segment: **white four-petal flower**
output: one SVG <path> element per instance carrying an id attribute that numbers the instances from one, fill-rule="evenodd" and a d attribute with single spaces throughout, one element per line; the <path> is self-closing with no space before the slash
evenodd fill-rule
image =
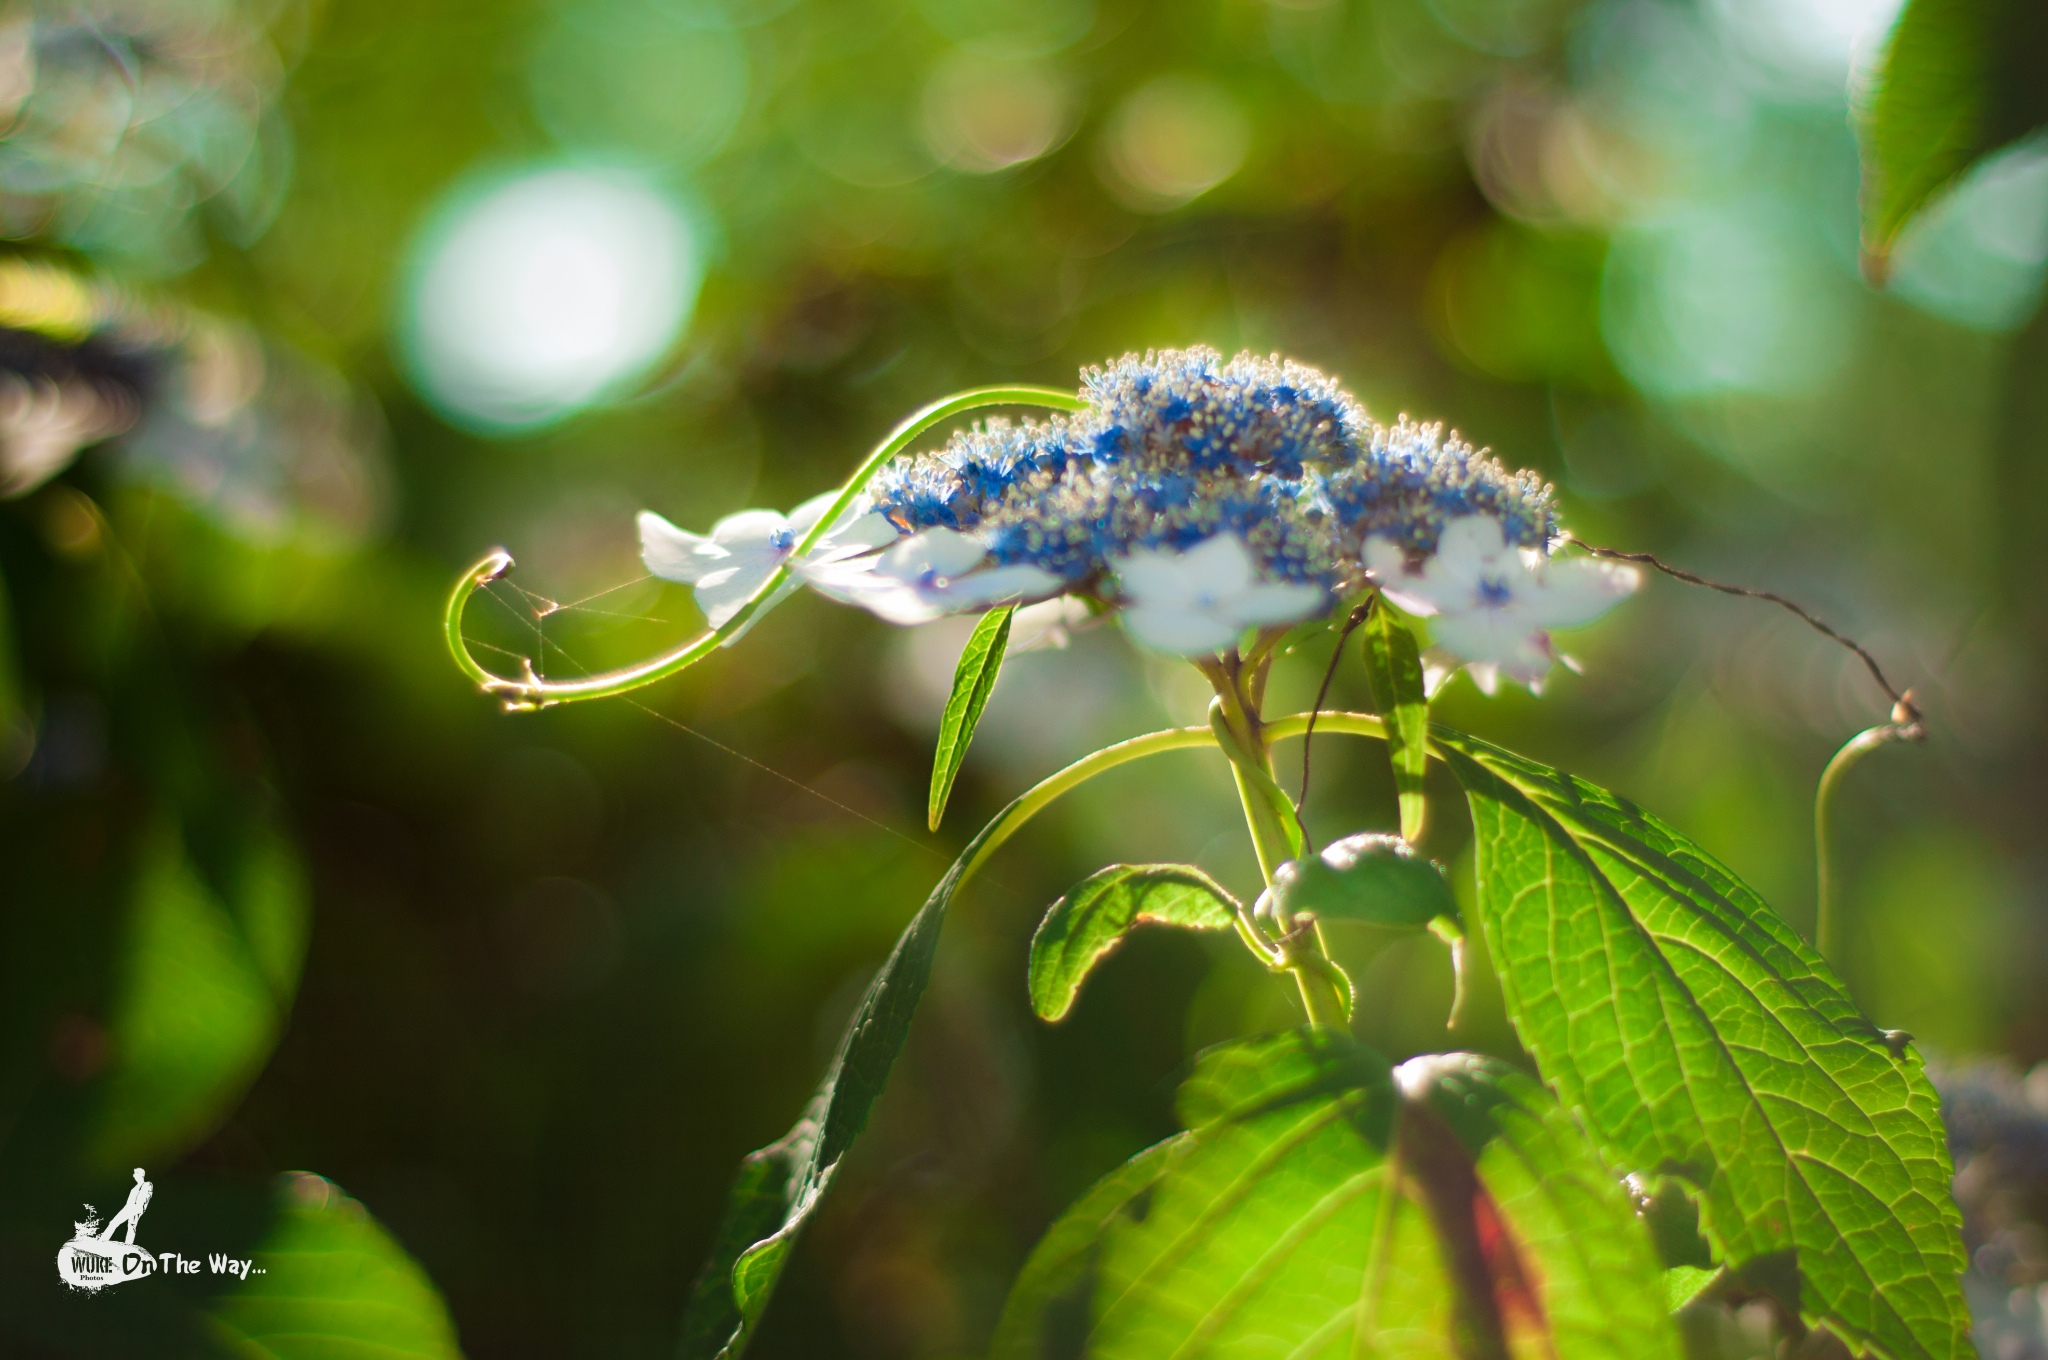
<path id="1" fill-rule="evenodd" d="M 1185 552 L 1143 550 L 1109 561 L 1125 600 L 1122 615 L 1126 631 L 1145 647 L 1182 656 L 1208 655 L 1229 646 L 1249 627 L 1294 622 L 1315 612 L 1326 603 L 1326 592 L 1317 585 L 1258 582 L 1250 552 L 1236 535 L 1224 532 Z"/>
<path id="2" fill-rule="evenodd" d="M 719 519 L 708 536 L 686 532 L 654 512 L 642 511 L 638 517 L 643 562 L 653 576 L 695 586 L 695 600 L 713 629 L 723 626 L 790 556 L 798 543 L 830 507 L 838 492 L 829 492 L 806 501 L 787 516 L 771 510 L 747 510 Z M 881 546 L 896 538 L 894 526 L 859 497 L 805 557 L 808 562 L 826 561 Z M 794 573 L 750 619 L 757 621 L 801 583 Z"/>
<path id="3" fill-rule="evenodd" d="M 918 624 L 949 614 L 1050 596 L 1066 587 L 1062 577 L 1027 564 L 986 567 L 987 547 L 974 537 L 941 527 L 907 537 L 881 553 L 865 556 L 840 555 L 797 563 L 794 569 L 820 594 L 865 608 L 893 624 Z"/>
<path id="4" fill-rule="evenodd" d="M 1367 574 L 1394 604 L 1411 613 L 1432 618 L 1431 631 L 1437 643 L 1471 666 L 1483 687 L 1491 691 L 1494 669 L 1537 689 L 1556 658 L 1547 630 L 1587 624 L 1638 587 L 1641 575 L 1629 565 L 1590 559 L 1551 560 L 1535 549 L 1515 549 L 1506 544 L 1499 520 L 1491 515 L 1468 515 L 1451 521 L 1442 531 L 1436 553 L 1424 561 L 1420 571 L 1410 571 L 1402 548 L 1386 538 L 1367 539 L 1364 552 Z"/>

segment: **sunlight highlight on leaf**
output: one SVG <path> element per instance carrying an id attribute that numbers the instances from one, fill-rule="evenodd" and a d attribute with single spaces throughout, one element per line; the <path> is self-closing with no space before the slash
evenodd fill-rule
<path id="1" fill-rule="evenodd" d="M 1495 1060 L 1462 1053 L 1415 1060 L 1391 1071 L 1380 1057 L 1330 1030 L 1304 1030 L 1211 1050 L 1181 1092 L 1180 1112 L 1192 1131 L 1149 1149 L 1106 1178 L 1048 1232 L 1011 1293 L 991 1353 L 999 1360 L 1266 1354 L 1335 1360 L 1365 1353 L 1439 1358 L 1541 1356 L 1674 1360 L 1677 1351 L 1651 1246 L 1621 1186 L 1600 1163 L 1575 1123 L 1528 1079 Z"/>
<path id="2" fill-rule="evenodd" d="M 1034 935 L 1029 956 L 1028 987 L 1034 1010 L 1042 1020 L 1056 1021 L 1066 1016 L 1087 976 L 1136 926 L 1149 922 L 1203 930 L 1230 929 L 1239 911 L 1232 897 L 1203 871 L 1184 865 L 1114 865 L 1097 872 L 1052 905 Z"/>
<path id="3" fill-rule="evenodd" d="M 935 832 L 939 827 L 956 777 L 970 747 L 975 730 L 999 676 L 1015 610 L 1013 605 L 989 611 L 980 618 L 963 649 L 943 716 L 934 758 L 928 806 L 928 827 Z"/>
<path id="4" fill-rule="evenodd" d="M 1973 1352 L 1959 1277 L 1965 1263 L 1937 1097 L 1915 1053 L 1893 1054 L 1826 966 L 1770 908 L 1720 864 L 1656 819 L 1598 787 L 1440 726 L 1434 737 L 1469 794 L 1477 845 L 1478 909 L 1516 1031 L 1566 1105 L 1582 1112 L 1595 1137 L 1626 1170 L 1678 1175 L 1701 1191 L 1703 1228 L 1723 1260 L 1736 1265 L 1792 1250 L 1803 1281 L 1802 1312 L 1895 1360 L 1962 1360 Z"/>

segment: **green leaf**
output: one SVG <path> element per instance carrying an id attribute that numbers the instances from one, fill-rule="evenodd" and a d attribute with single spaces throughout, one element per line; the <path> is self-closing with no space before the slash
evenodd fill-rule
<path id="1" fill-rule="evenodd" d="M 2048 124 L 2048 11 L 2035 0 L 1909 0 L 1892 33 L 1859 116 L 1864 180 L 1862 197 L 1866 256 L 1874 276 L 1882 277 L 1892 245 L 1913 216 L 1984 156 Z"/>
<path id="2" fill-rule="evenodd" d="M 680 1357 L 715 1356 L 733 1340 L 748 1314 L 743 1312 L 735 1289 L 734 1265 L 754 1243 L 771 1238 L 783 1224 L 789 1209 L 788 1193 L 796 1165 L 796 1142 L 793 1134 L 745 1157 L 728 1193 L 726 1210 L 706 1261 L 694 1283 L 685 1312 Z M 748 1290 L 753 1316 L 757 1316 L 767 1300 L 755 1301 Z"/>
<path id="3" fill-rule="evenodd" d="M 1426 811 L 1425 781 L 1427 757 L 1428 703 L 1424 686 L 1424 674 L 1414 632 L 1405 619 L 1381 597 L 1375 597 L 1362 629 L 1364 658 L 1368 682 L 1375 707 L 1385 724 L 1387 745 L 1397 792 L 1402 837 L 1413 843 L 1423 834 Z"/>
<path id="4" fill-rule="evenodd" d="M 1205 930 L 1231 929 L 1239 909 L 1230 895 L 1202 871 L 1186 865 L 1113 865 L 1091 876 L 1052 905 L 1033 937 L 1029 955 L 1028 988 L 1034 1010 L 1043 1020 L 1058 1021 L 1069 1011 L 1085 978 L 1137 925 L 1148 922 Z"/>
<path id="5" fill-rule="evenodd" d="M 220 880 L 210 881 L 192 859 L 175 824 L 165 820 L 146 839 L 134 883 L 116 1001 L 109 1021 L 111 1059 L 91 1140 L 91 1159 L 101 1166 L 124 1166 L 184 1151 L 218 1125 L 260 1071 L 282 1030 L 296 987 L 309 917 L 308 892 L 296 854 L 262 822 L 244 829 Z"/>
<path id="6" fill-rule="evenodd" d="M 1384 1060 L 1332 1030 L 1302 1030 L 1207 1053 L 1181 1094 L 1180 1112 L 1192 1131 L 1148 1150 L 1103 1181 L 1051 1228 L 1021 1275 L 1000 1321 L 991 1355 L 1001 1360 L 1255 1354 L 1325 1358 L 1383 1354 L 1504 1360 L 1510 1353 L 1662 1360 L 1677 1356 L 1660 1270 L 1623 1187 L 1601 1165 L 1581 1130 L 1534 1083 L 1495 1060 L 1463 1054 L 1419 1059 L 1389 1073 Z"/>
<path id="7" fill-rule="evenodd" d="M 1001 669 L 1014 612 L 1014 605 L 985 612 L 970 636 L 957 663 L 952 690 L 944 711 L 933 765 L 928 806 L 928 828 L 938 830 L 952 788 Z"/>
<path id="8" fill-rule="evenodd" d="M 1275 874 L 1271 892 L 1286 917 L 1307 911 L 1322 920 L 1349 920 L 1387 927 L 1420 929 L 1439 917 L 1457 918 L 1456 900 L 1439 866 L 1415 853 L 1404 839 L 1377 833 L 1358 833 L 1332 843 L 1318 854 L 1284 864 Z"/>
<path id="9" fill-rule="evenodd" d="M 461 1360 L 456 1331 L 442 1297 L 421 1267 L 364 1207 L 321 1176 L 297 1171 L 256 1184 L 172 1173 L 155 1178 L 155 1192 L 136 1238 L 158 1261 L 154 1276 L 100 1291 L 88 1304 L 51 1283 L 47 1290 L 23 1291 L 9 1317 L 10 1341 L 36 1340 L 32 1353 L 185 1360 Z M 114 1175 L 99 1206 L 117 1205 L 130 1186 L 126 1174 Z M 251 1265 L 246 1276 L 213 1270 L 214 1256 Z M 200 1264 L 197 1272 L 172 1271 L 171 1253 Z"/>
<path id="10" fill-rule="evenodd" d="M 843 1156 L 861 1132 L 907 1036 L 913 1015 L 929 980 L 944 915 L 968 868 L 990 837 L 1005 829 L 1014 802 L 969 843 L 903 932 L 860 1002 L 821 1084 L 799 1121 L 781 1140 L 748 1156 L 736 1178 L 725 1218 L 685 1310 L 679 1360 L 735 1359 L 745 1352 L 797 1237 L 831 1184 Z"/>
<path id="11" fill-rule="evenodd" d="M 1712 1269 L 1686 1265 L 1668 1268 L 1664 1274 L 1667 1293 L 1667 1306 L 1673 1313 L 1690 1303 L 1719 1278 L 1719 1272 Z"/>
<path id="12" fill-rule="evenodd" d="M 1965 1263 L 1937 1097 L 1916 1054 L 1894 1054 L 1819 957 L 1725 867 L 1656 819 L 1600 788 L 1440 726 L 1434 736 L 1468 793 L 1475 829 L 1479 914 L 1517 1033 L 1565 1104 L 1579 1110 L 1614 1162 L 1645 1175 L 1676 1175 L 1700 1190 L 1702 1230 L 1722 1260 L 1738 1268 L 1773 1254 L 1796 1253 L 1803 1314 L 1894 1360 L 1973 1355 L 1959 1277 Z"/>
<path id="13" fill-rule="evenodd" d="M 1184 1133 L 1144 1150 L 1102 1179 L 1056 1221 L 1036 1247 L 1010 1291 L 991 1352 L 991 1360 L 1040 1360 L 1085 1354 L 1102 1240 L 1136 1204 L 1142 1204 L 1192 1137 Z"/>
<path id="14" fill-rule="evenodd" d="M 263 1272 L 222 1291 L 207 1310 L 211 1328 L 237 1355 L 273 1360 L 354 1360 L 459 1360 L 460 1352 L 452 1322 L 438 1292 L 418 1265 L 357 1202 L 320 1176 L 294 1172 L 280 1179 L 278 1215 L 250 1257 Z"/>

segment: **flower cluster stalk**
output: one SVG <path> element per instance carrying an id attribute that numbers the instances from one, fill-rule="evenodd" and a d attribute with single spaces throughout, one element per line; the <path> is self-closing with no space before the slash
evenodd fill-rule
<path id="1" fill-rule="evenodd" d="M 1279 866 L 1303 854 L 1304 836 L 1295 805 L 1273 778 L 1269 730 L 1261 714 L 1265 678 L 1276 639 L 1264 635 L 1242 656 L 1236 649 L 1194 663 L 1217 691 L 1210 710 L 1210 725 L 1219 746 L 1229 760 L 1263 878 L 1269 889 Z M 1293 975 L 1310 1023 L 1342 1026 L 1349 1020 L 1349 987 L 1330 957 L 1318 923 L 1308 917 L 1290 918 L 1269 892 L 1266 898 L 1273 935 L 1267 938 L 1255 922 L 1240 931 L 1271 968 Z"/>

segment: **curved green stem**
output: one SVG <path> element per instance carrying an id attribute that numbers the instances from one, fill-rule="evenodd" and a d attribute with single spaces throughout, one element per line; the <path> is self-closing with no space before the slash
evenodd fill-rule
<path id="1" fill-rule="evenodd" d="M 1170 751 L 1216 745 L 1217 737 L 1210 727 L 1186 727 L 1160 730 L 1128 739 L 1088 755 L 1039 782 L 1007 806 L 991 824 L 986 838 L 963 871 L 963 876 L 974 872 L 1019 828 L 1055 799 L 1093 777 L 1132 760 Z M 1318 729 L 1368 736 L 1384 736 L 1380 720 L 1373 715 L 1324 711 L 1316 719 Z M 1301 736 L 1310 715 L 1298 714 L 1268 722 L 1263 729 L 1272 737 Z"/>
<path id="2" fill-rule="evenodd" d="M 501 677 L 480 664 L 469 651 L 460 629 L 469 595 L 509 571 L 514 561 L 502 548 L 482 559 L 458 580 L 445 614 L 447 641 L 457 666 L 485 692 L 501 697 L 508 711 L 528 711 L 558 703 L 609 697 L 658 681 L 689 667 L 744 630 L 790 575 L 789 561 L 803 557 L 828 532 L 877 472 L 932 426 L 968 411 L 1000 406 L 1025 406 L 1071 411 L 1084 409 L 1084 400 L 1072 392 L 1034 386 L 1012 385 L 971 389 L 932 403 L 902 421 L 869 455 L 844 484 L 828 511 L 812 527 L 785 560 L 726 623 L 668 652 L 633 665 L 570 681 L 551 681 L 537 675 L 534 658 L 525 659 L 524 676 Z"/>
<path id="3" fill-rule="evenodd" d="M 1848 771 L 1870 752 L 1897 741 L 1920 741 L 1925 731 L 1916 720 L 1903 723 L 1896 721 L 1862 731 L 1842 746 L 1823 770 L 1816 792 L 1814 818 L 1817 871 L 1817 897 L 1814 947 L 1830 963 L 1839 963 L 1841 922 L 1834 898 L 1833 850 L 1829 827 L 1835 791 Z"/>
<path id="4" fill-rule="evenodd" d="M 1268 741 L 1305 736 L 1312 720 L 1317 732 L 1338 732 L 1384 740 L 1386 735 L 1385 723 L 1378 716 L 1355 712 L 1324 710 L 1312 716 L 1304 713 L 1267 721 L 1262 728 Z"/>
<path id="5" fill-rule="evenodd" d="M 1011 835 L 1056 798 L 1101 773 L 1125 763 L 1162 752 L 1213 745 L 1215 737 L 1206 726 L 1162 730 L 1129 739 L 1099 750 L 1046 778 L 1011 802 L 984 831 L 979 847 L 961 870 L 962 881 L 973 874 Z"/>
<path id="6" fill-rule="evenodd" d="M 444 612 L 446 640 L 456 665 L 471 680 L 487 690 L 500 679 L 477 662 L 467 648 L 463 635 L 462 626 L 467 604 L 474 593 L 501 577 L 514 564 L 510 554 L 502 549 L 496 549 L 469 569 L 455 584 Z"/>

